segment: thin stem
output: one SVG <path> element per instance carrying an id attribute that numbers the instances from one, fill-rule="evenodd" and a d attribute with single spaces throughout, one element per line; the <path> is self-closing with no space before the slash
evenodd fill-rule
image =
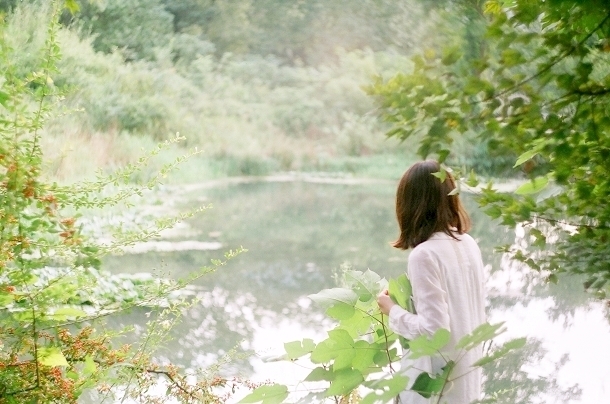
<path id="1" fill-rule="evenodd" d="M 148 330 L 148 332 L 145 340 L 140 346 L 136 352 L 134 353 L 133 358 L 142 357 L 145 350 L 152 338 L 153 334 L 156 330 L 159 325 L 160 324 L 156 321 L 152 323 L 152 328 Z M 131 374 L 127 381 L 125 393 L 121 401 L 122 404 L 127 398 L 130 386 L 134 376 L 135 375 Z"/>
<path id="2" fill-rule="evenodd" d="M 38 356 L 38 337 L 37 322 L 35 306 L 33 299 L 29 298 L 32 305 L 32 334 L 34 345 L 34 357 L 35 361 L 36 379 L 36 385 L 38 386 L 40 383 L 40 372 Z"/>
<path id="3" fill-rule="evenodd" d="M 395 373 L 395 371 L 392 365 L 392 362 L 389 350 L 390 348 L 390 344 L 388 339 L 387 330 L 383 321 L 384 315 L 385 314 L 381 313 L 381 325 L 384 333 L 385 345 L 385 350 L 388 360 L 390 371 L 390 373 Z"/>
<path id="4" fill-rule="evenodd" d="M 577 224 L 576 223 L 565 221 L 567 220 L 561 220 L 549 218 L 537 215 L 532 215 L 532 218 L 539 219 L 551 223 L 555 225 L 560 224 L 571 226 L 579 228 L 599 229 L 607 230 L 610 229 L 610 226 L 600 225 Z"/>
<path id="5" fill-rule="evenodd" d="M 144 372 L 153 374 L 162 375 L 168 378 L 173 384 L 175 386 L 183 392 L 193 399 L 197 400 L 198 398 L 195 394 L 194 392 L 188 390 L 184 387 L 177 381 L 175 379 L 168 371 L 148 369 L 143 369 Z"/>

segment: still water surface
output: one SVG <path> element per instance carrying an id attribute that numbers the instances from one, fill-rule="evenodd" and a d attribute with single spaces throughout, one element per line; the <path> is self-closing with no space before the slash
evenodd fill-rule
<path id="1" fill-rule="evenodd" d="M 332 325 L 306 296 L 335 285 L 334 275 L 344 263 L 362 271 L 370 269 L 387 278 L 397 276 L 405 270 L 407 255 L 389 246 L 398 234 L 393 211 L 395 182 L 269 178 L 242 182 L 206 184 L 170 191 L 164 197 L 179 207 L 187 208 L 212 203 L 213 208 L 190 220 L 165 239 L 177 246 L 221 243 L 220 250 L 183 249 L 108 257 L 103 266 L 111 271 L 138 273 L 152 270 L 175 277 L 182 277 L 208 264 L 211 258 L 220 258 L 225 250 L 242 246 L 248 250 L 214 273 L 205 276 L 197 283 L 200 302 L 187 312 L 174 333 L 172 342 L 158 355 L 193 369 L 207 367 L 234 347 L 254 354 L 225 366 L 228 372 L 260 381 L 271 380 L 292 385 L 307 374 L 309 370 L 290 363 L 265 361 L 266 357 L 282 353 L 283 343 L 308 337 L 320 341 Z M 510 374 L 526 388 L 540 393 L 525 395 L 522 402 L 559 403 L 569 402 L 592 404 L 610 402 L 610 330 L 607 311 L 599 302 L 592 301 L 582 290 L 582 282 L 573 278 L 561 279 L 558 286 L 544 284 L 536 276 L 494 252 L 494 246 L 520 242 L 520 229 L 508 230 L 489 220 L 466 195 L 465 202 L 475 224 L 471 234 L 479 242 L 489 272 L 488 289 L 488 313 L 492 322 L 505 321 L 509 330 L 504 337 L 529 336 L 533 344 L 521 355 L 522 365 L 517 357 L 490 376 L 501 387 L 514 387 L 514 381 L 505 386 L 500 383 Z M 133 312 L 121 320 L 126 323 L 145 321 L 143 312 Z M 580 397 L 569 393 L 581 389 Z"/>

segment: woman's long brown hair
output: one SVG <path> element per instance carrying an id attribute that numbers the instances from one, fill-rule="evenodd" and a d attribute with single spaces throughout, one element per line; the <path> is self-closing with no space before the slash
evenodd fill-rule
<path id="1" fill-rule="evenodd" d="M 455 239 L 454 231 L 461 235 L 470 229 L 470 219 L 462 205 L 458 195 L 448 195 L 456 186 L 453 178 L 448 171 L 444 182 L 432 174 L 441 171 L 440 164 L 432 159 L 413 164 L 405 173 L 399 183 L 396 198 L 396 213 L 401 235 L 392 245 L 397 248 L 402 249 L 412 248 L 429 239 L 434 232 L 444 232 Z"/>

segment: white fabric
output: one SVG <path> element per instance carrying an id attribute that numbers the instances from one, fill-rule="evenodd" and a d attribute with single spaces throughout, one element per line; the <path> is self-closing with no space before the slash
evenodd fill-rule
<path id="1" fill-rule="evenodd" d="M 482 356 L 482 348 L 476 348 L 465 354 L 452 349 L 460 338 L 471 332 L 478 326 L 485 322 L 485 309 L 484 273 L 480 249 L 472 237 L 466 234 L 456 236 L 460 240 L 456 240 L 444 233 L 435 233 L 426 241 L 415 247 L 409 255 L 407 273 L 413 288 L 413 299 L 417 315 L 412 314 L 397 305 L 393 306 L 389 314 L 389 326 L 396 333 L 410 339 L 423 335 L 431 335 L 441 327 L 450 331 L 451 339 L 444 357 L 456 361 L 456 366 L 449 378 L 448 391 L 444 391 L 441 403 L 454 404 L 468 404 L 481 398 L 481 370 L 470 365 Z M 408 359 L 406 351 L 401 365 L 412 383 L 421 371 L 438 372 L 445 363 L 443 359 L 426 357 L 414 360 Z M 406 390 L 400 397 L 401 404 L 421 404 L 436 403 L 438 399 L 426 399 L 414 392 Z"/>

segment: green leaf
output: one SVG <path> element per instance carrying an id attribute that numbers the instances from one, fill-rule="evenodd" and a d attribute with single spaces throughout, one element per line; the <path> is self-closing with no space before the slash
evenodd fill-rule
<path id="1" fill-rule="evenodd" d="M 443 48 L 441 62 L 444 65 L 451 65 L 455 63 L 461 58 L 462 54 L 461 48 L 458 46 L 454 46 L 450 47 Z"/>
<path id="2" fill-rule="evenodd" d="M 3 91 L 0 91 L 0 105 L 2 105 L 6 107 L 7 102 L 10 98 L 10 95 L 7 93 Z"/>
<path id="3" fill-rule="evenodd" d="M 492 219 L 496 219 L 499 218 L 502 214 L 502 210 L 499 206 L 495 205 L 491 205 L 490 207 L 484 210 L 484 213 L 491 217 Z"/>
<path id="4" fill-rule="evenodd" d="M 415 54 L 411 59 L 414 65 L 414 71 L 423 70 L 426 68 L 426 63 L 422 56 L 419 54 Z"/>
<path id="5" fill-rule="evenodd" d="M 70 370 L 71 371 L 66 372 L 66 376 L 71 379 L 75 381 L 79 379 L 79 377 L 78 373 L 75 372 Z"/>
<path id="6" fill-rule="evenodd" d="M 64 5 L 67 10 L 73 15 L 77 13 L 80 9 L 80 7 L 77 1 L 75 0 L 64 0 Z"/>
<path id="7" fill-rule="evenodd" d="M 550 274 L 546 279 L 546 281 L 551 283 L 556 284 L 558 283 L 558 278 L 556 274 Z"/>
<path id="8" fill-rule="evenodd" d="M 518 167 L 519 166 L 525 162 L 529 160 L 539 153 L 541 151 L 537 149 L 539 148 L 535 148 L 533 149 L 525 152 L 518 157 L 513 167 L 514 168 Z"/>
<path id="9" fill-rule="evenodd" d="M 29 323 L 33 320 L 34 316 L 32 312 L 30 310 L 26 311 L 21 311 L 13 313 L 13 318 L 17 321 L 25 323 Z"/>
<path id="10" fill-rule="evenodd" d="M 526 338 L 519 338 L 507 342 L 498 349 L 491 354 L 483 357 L 474 363 L 473 362 L 473 366 L 483 366 L 496 360 L 501 357 L 506 355 L 509 352 L 513 350 L 522 348 L 526 344 L 527 340 Z"/>
<path id="11" fill-rule="evenodd" d="M 97 366 L 91 355 L 87 355 L 85 358 L 84 367 L 84 374 L 86 375 L 90 375 L 96 372 L 97 368 Z"/>
<path id="12" fill-rule="evenodd" d="M 443 369 L 443 372 L 435 377 L 431 377 L 427 372 L 422 372 L 416 379 L 410 389 L 414 391 L 426 398 L 429 398 L 433 395 L 439 394 L 443 389 L 447 381 L 448 377 L 455 365 L 454 361 L 449 361 Z"/>
<path id="13" fill-rule="evenodd" d="M 447 177 L 447 173 L 445 169 L 441 168 L 442 169 L 438 172 L 430 173 L 434 176 L 439 179 L 441 183 L 444 182 Z"/>
<path id="14" fill-rule="evenodd" d="M 333 373 L 335 374 L 330 386 L 325 392 L 326 396 L 343 396 L 348 394 L 364 381 L 364 376 L 360 371 L 353 369 L 342 369 Z"/>
<path id="15" fill-rule="evenodd" d="M 488 81 L 482 80 L 480 78 L 472 76 L 473 77 L 469 77 L 463 91 L 469 95 L 475 95 L 481 92 L 485 92 L 487 94 L 493 92 L 493 87 Z"/>
<path id="16" fill-rule="evenodd" d="M 318 368 L 314 368 L 304 380 L 307 381 L 329 381 L 333 380 L 334 376 L 334 373 L 330 370 L 320 367 L 316 367 Z"/>
<path id="17" fill-rule="evenodd" d="M 539 192 L 547 186 L 549 182 L 549 178 L 546 176 L 541 176 L 543 177 L 538 177 L 519 186 L 515 191 L 516 194 L 523 195 L 531 194 Z"/>
<path id="18" fill-rule="evenodd" d="M 72 307 L 64 307 L 56 309 L 49 317 L 59 321 L 64 321 L 71 318 L 82 317 L 86 317 L 87 313 L 81 309 L 76 308 Z"/>
<path id="19" fill-rule="evenodd" d="M 373 301 L 376 306 L 376 301 L 372 300 L 368 309 L 358 309 L 358 304 L 354 315 L 347 319 L 340 320 L 340 327 L 348 331 L 352 337 L 356 338 L 364 334 L 370 330 L 372 326 L 378 324 L 378 319 L 369 313 L 369 311 L 378 311 L 378 306 L 373 307 Z"/>
<path id="20" fill-rule="evenodd" d="M 255 403 L 262 402 L 262 404 L 279 404 L 283 402 L 288 396 L 288 389 L 286 386 L 277 384 L 271 385 L 264 385 L 257 388 L 250 394 L 240 400 L 239 403 Z"/>
<path id="21" fill-rule="evenodd" d="M 501 334 L 506 330 L 503 328 L 504 322 L 499 322 L 501 323 L 493 324 L 485 323 L 476 328 L 473 332 L 461 338 L 456 345 L 456 349 L 465 348 L 463 349 L 470 350 L 475 347 L 484 342 L 492 339 Z"/>
<path id="22" fill-rule="evenodd" d="M 355 292 L 349 289 L 341 288 L 334 288 L 330 289 L 325 289 L 316 294 L 309 295 L 309 298 L 326 310 L 326 312 L 329 316 L 339 320 L 351 318 L 355 311 L 355 305 L 359 298 Z"/>
<path id="23" fill-rule="evenodd" d="M 369 269 L 365 272 L 357 271 L 345 271 L 344 278 L 348 286 L 357 294 L 360 301 L 365 302 L 369 301 L 379 293 L 380 289 L 379 282 L 382 278 L 377 274 Z"/>
<path id="24" fill-rule="evenodd" d="M 344 320 L 352 318 L 355 312 L 355 308 L 353 306 L 341 305 L 337 304 L 327 309 L 326 313 L 328 316 L 338 320 Z"/>
<path id="25" fill-rule="evenodd" d="M 344 329 L 335 329 L 328 332 L 329 338 L 319 343 L 311 353 L 310 358 L 313 363 L 327 363 L 335 359 L 335 369 L 345 366 L 351 366 L 351 362 L 356 354 L 354 348 L 355 342 L 353 337 Z"/>
<path id="26" fill-rule="evenodd" d="M 441 164 L 444 163 L 450 153 L 450 150 L 445 149 L 438 151 L 438 157 L 437 161 Z"/>
<path id="27" fill-rule="evenodd" d="M 410 351 L 409 358 L 414 359 L 424 356 L 429 356 L 434 355 L 440 351 L 445 346 L 449 343 L 450 337 L 450 332 L 445 329 L 438 329 L 430 339 L 426 336 L 421 336 L 409 341 L 409 345 Z"/>
<path id="28" fill-rule="evenodd" d="M 389 295 L 396 304 L 408 311 L 415 314 L 415 309 L 412 300 L 412 287 L 410 281 L 404 273 L 399 276 L 395 278 L 390 279 L 388 287 Z"/>
<path id="29" fill-rule="evenodd" d="M 355 354 L 351 362 L 351 366 L 355 369 L 365 372 L 368 368 L 373 367 L 375 363 L 374 359 L 377 352 L 384 351 L 384 347 L 382 345 L 372 344 L 368 342 L 363 340 L 359 340 L 354 344 Z"/>
<path id="30" fill-rule="evenodd" d="M 483 10 L 484 14 L 489 14 L 496 15 L 501 13 L 502 11 L 502 6 L 503 6 L 502 2 L 495 0 L 489 0 L 485 2 Z"/>
<path id="31" fill-rule="evenodd" d="M 6 293 L 2 292 L 4 293 L 0 293 L 0 306 L 7 306 L 13 302 L 14 300 L 14 294 L 10 293 Z"/>
<path id="32" fill-rule="evenodd" d="M 374 390 L 363 397 L 359 404 L 389 403 L 400 393 L 406 389 L 409 381 L 408 377 L 394 374 L 390 379 L 378 379 L 363 383 L 365 387 Z"/>
<path id="33" fill-rule="evenodd" d="M 397 348 L 392 348 L 388 351 L 382 350 L 377 351 L 373 359 L 375 365 L 379 367 L 387 366 L 391 361 L 392 363 L 398 359 L 397 352 Z"/>
<path id="34" fill-rule="evenodd" d="M 284 346 L 289 360 L 290 359 L 296 359 L 312 352 L 316 345 L 315 344 L 312 339 L 304 339 L 301 341 L 296 341 L 285 343 Z"/>
<path id="35" fill-rule="evenodd" d="M 513 49 L 505 49 L 502 53 L 502 61 L 504 65 L 508 67 L 517 65 L 523 63 L 525 59 L 519 50 Z"/>
<path id="36" fill-rule="evenodd" d="M 69 365 L 60 348 L 58 347 L 39 347 L 38 350 L 38 362 L 43 365 L 52 367 L 63 366 L 69 366 Z"/>

